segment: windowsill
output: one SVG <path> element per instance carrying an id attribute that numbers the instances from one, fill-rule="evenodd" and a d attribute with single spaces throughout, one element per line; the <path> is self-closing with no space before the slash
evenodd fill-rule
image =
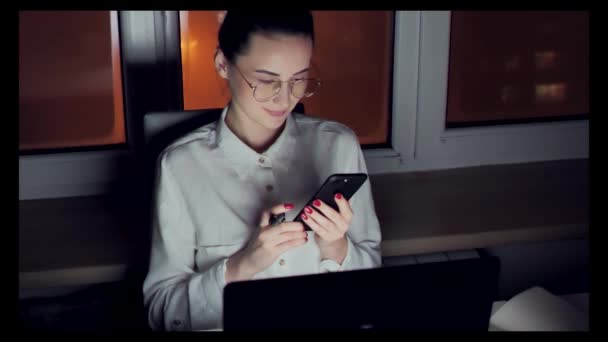
<path id="1" fill-rule="evenodd" d="M 488 247 L 507 244 L 580 238 L 588 236 L 589 216 L 589 178 L 588 159 L 477 167 L 440 171 L 403 174 L 390 174 L 371 176 L 377 214 L 381 222 L 383 237 L 382 256 L 391 256 Z"/>
<path id="2" fill-rule="evenodd" d="M 382 256 L 394 256 L 488 247 L 518 243 L 582 238 L 588 236 L 589 214 L 589 193 L 588 160 L 579 160 L 482 167 L 418 173 L 372 175 L 370 179 L 374 193 L 376 210 L 381 223 L 383 239 Z M 131 265 L 146 261 L 149 241 L 146 228 L 136 226 L 139 219 L 137 213 L 112 206 L 102 196 L 64 199 L 20 201 L 19 249 L 20 289 L 30 289 L 75 286 L 122 280 Z"/>

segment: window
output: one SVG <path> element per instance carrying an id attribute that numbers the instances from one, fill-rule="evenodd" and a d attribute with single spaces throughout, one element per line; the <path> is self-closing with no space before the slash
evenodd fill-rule
<path id="1" fill-rule="evenodd" d="M 179 110 L 181 106 L 181 75 L 175 80 L 179 70 L 179 37 L 177 11 L 122 11 L 116 12 L 94 11 L 70 12 L 19 12 L 23 16 L 36 15 L 46 20 L 22 20 L 20 24 L 30 23 L 32 32 L 53 32 L 48 39 L 60 41 L 38 51 L 35 45 L 28 51 L 20 51 L 20 58 L 30 59 L 29 65 L 22 64 L 21 74 L 31 73 L 37 66 L 36 54 L 50 54 L 54 59 L 41 59 L 42 72 L 47 72 L 44 88 L 34 88 L 38 85 L 30 81 L 25 102 L 31 101 L 32 96 L 49 100 L 46 106 L 38 105 L 34 111 L 28 111 L 28 117 L 20 116 L 19 196 L 21 200 L 105 194 L 116 189 L 124 189 L 128 193 L 139 193 L 131 187 L 137 185 L 137 156 L 143 137 L 143 114 L 152 111 Z M 66 52 L 71 63 L 64 63 L 59 56 Z M 39 131 L 22 134 L 27 125 Z M 63 15 L 59 23 L 55 22 L 56 15 Z M 64 86 L 57 90 L 48 84 Z M 72 102 L 81 107 L 77 112 Z M 76 61 L 70 59 L 79 56 L 82 60 Z M 25 101 L 21 95 L 21 108 Z M 55 68 L 63 72 L 54 73 Z M 23 82 L 20 91 L 23 96 Z M 90 98 L 82 98 L 83 93 Z"/>
<path id="2" fill-rule="evenodd" d="M 219 27 L 217 16 L 218 11 L 180 11 L 180 43 L 182 63 L 182 74 L 184 105 L 185 110 L 195 109 L 222 108 L 226 105 L 230 98 L 230 91 L 223 81 L 218 75 L 214 67 L 214 55 L 217 44 L 217 38 Z"/>
<path id="3" fill-rule="evenodd" d="M 355 86 L 354 80 L 371 80 L 369 85 L 386 76 L 384 86 L 378 81 L 379 88 L 385 87 L 372 102 L 377 109 L 366 109 L 363 117 L 370 117 L 369 112 L 380 113 L 372 118 L 380 120 L 368 130 L 357 129 L 357 122 L 343 122 L 355 129 L 361 140 L 370 144 L 380 141 L 379 137 L 387 137 L 386 146 L 364 149 L 369 174 L 441 169 L 489 164 L 518 163 L 546 160 L 588 158 L 588 120 L 584 118 L 578 120 L 461 127 L 446 127 L 449 102 L 448 90 L 450 83 L 450 52 L 459 49 L 452 34 L 452 13 L 448 11 L 398 11 L 392 16 L 385 12 L 349 12 L 339 19 L 352 24 L 359 20 L 374 23 L 374 32 L 392 32 L 388 27 L 394 26 L 394 34 L 374 47 L 383 57 L 366 55 L 363 51 L 357 58 L 379 58 L 373 73 L 360 73 L 352 68 L 357 62 L 344 63 L 351 76 L 349 86 Z M 216 76 L 212 62 L 217 36 L 217 20 L 214 12 L 136 11 L 122 11 L 105 17 L 119 19 L 121 51 L 104 65 L 112 65 L 111 77 L 105 72 L 106 113 L 115 120 L 113 133 L 104 135 L 107 140 L 87 141 L 81 136 L 72 135 L 69 141 L 28 139 L 20 132 L 20 149 L 30 151 L 19 156 L 19 197 L 24 199 L 95 195 L 106 192 L 128 163 L 129 150 L 113 148 L 125 141 L 124 128 L 118 129 L 118 121 L 126 119 L 129 130 L 128 144 L 133 141 L 131 132 L 144 112 L 172 109 L 163 102 L 184 102 L 184 109 L 224 106 L 229 97 L 229 90 Z M 362 95 L 360 87 L 344 102 L 339 92 L 340 71 L 340 65 L 328 68 L 325 62 L 314 70 L 330 84 L 324 90 L 336 92 L 336 107 L 341 103 L 351 106 Z M 345 29 L 334 33 L 338 42 L 345 41 L 343 47 L 356 51 L 369 42 L 370 36 L 361 41 L 355 39 L 356 34 Z M 306 103 L 307 114 L 350 113 L 328 107 L 323 97 L 314 96 L 320 103 Z M 538 88 L 538 96 L 543 99 L 570 94 L 567 88 L 548 86 Z M 119 86 L 117 69 L 122 63 L 124 78 L 125 116 L 119 114 L 122 91 L 116 92 Z M 314 12 L 315 18 L 324 25 L 336 12 Z M 31 111 L 27 124 L 34 123 L 42 111 Z M 539 62 L 556 60 L 552 54 L 539 54 Z M 118 37 L 115 22 L 106 31 L 112 37 Z M 492 115 L 497 113 L 495 105 L 478 112 Z M 48 151 L 69 146 L 76 147 L 81 151 Z M 57 120 L 52 120 L 46 128 L 54 132 Z M 118 40 L 99 39 L 105 47 Z M 183 68 L 180 80 L 179 67 L 180 50 Z M 324 37 L 318 34 L 318 43 L 322 48 Z M 568 110 L 566 114 L 576 114 L 585 110 Z M 468 106 L 462 113 L 473 113 Z M 24 129 L 22 119 L 20 114 L 20 130 Z M 52 153 L 38 154 L 42 149 Z M 88 151 L 99 145 L 98 151 Z M 181 48 L 177 43 L 181 34 Z M 202 16 L 194 21 L 193 15 Z M 183 96 L 179 90 L 183 84 Z M 577 96 L 589 96 L 583 92 Z M 200 96 L 201 92 L 211 96 Z"/>
<path id="4" fill-rule="evenodd" d="M 589 112 L 589 45 L 588 12 L 547 11 L 491 12 L 480 11 L 468 12 L 456 11 L 451 14 L 448 101 L 446 124 L 447 128 L 510 123 L 586 118 Z"/>
<path id="5" fill-rule="evenodd" d="M 378 144 L 385 145 L 390 141 L 389 133 L 389 119 L 391 115 L 391 81 L 393 52 L 394 12 L 390 11 L 314 11 L 315 29 L 315 49 L 313 57 L 313 69 L 323 81 L 323 88 L 315 95 L 303 101 L 308 113 L 344 123 L 355 131 L 361 144 L 368 145 Z"/>
<path id="6" fill-rule="evenodd" d="M 315 48 L 313 57 L 311 77 L 319 77 L 324 82 L 322 87 L 313 97 L 303 100 L 307 114 L 341 122 L 352 128 L 357 134 L 361 143 L 367 145 L 386 145 L 390 142 L 389 123 L 391 108 L 393 41 L 393 25 L 394 11 L 314 11 L 315 29 Z M 183 75 L 184 109 L 212 108 L 225 106 L 230 96 L 228 87 L 217 75 L 213 67 L 213 57 L 217 42 L 217 34 L 219 27 L 216 11 L 180 11 L 182 65 Z"/>
<path id="7" fill-rule="evenodd" d="M 399 12 L 397 23 L 399 35 L 396 40 L 394 113 L 395 124 L 405 136 L 395 146 L 401 163 L 385 166 L 383 162 L 378 165 L 381 172 L 429 170 L 495 164 L 520 163 L 550 160 L 588 158 L 588 120 L 526 123 L 515 125 L 497 125 L 480 127 L 446 128 L 446 119 L 448 92 L 448 77 L 450 50 L 456 47 L 450 45 L 451 12 L 446 11 Z M 398 136 L 393 128 L 393 138 Z"/>
<path id="8" fill-rule="evenodd" d="M 124 144 L 126 140 L 121 73 L 117 13 L 105 11 L 25 11 L 19 13 L 19 148 L 21 152 L 38 153 L 42 150 L 53 150 L 69 148 L 87 148 L 97 146 Z"/>
<path id="9" fill-rule="evenodd" d="M 128 24 L 119 30 L 120 12 L 112 11 L 20 11 L 19 82 L 19 200 L 94 195 L 105 193 L 118 180 L 130 158 L 126 128 L 128 111 L 123 100 L 128 97 L 123 93 L 122 64 L 126 62 L 120 47 L 125 47 L 121 33 L 134 31 Z"/>

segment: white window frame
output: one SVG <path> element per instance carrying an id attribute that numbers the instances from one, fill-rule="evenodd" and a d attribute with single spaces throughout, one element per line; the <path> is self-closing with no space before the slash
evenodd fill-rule
<path id="1" fill-rule="evenodd" d="M 365 150 L 364 154 L 370 174 L 445 169 L 495 164 L 519 163 L 566 159 L 589 158 L 589 120 L 522 124 L 468 128 L 445 129 L 447 98 L 451 11 L 397 11 L 395 21 L 395 60 L 394 64 L 392 149 Z"/>
<path id="2" fill-rule="evenodd" d="M 364 153 L 369 173 L 374 174 L 445 169 L 493 164 L 519 163 L 551 160 L 588 158 L 589 120 L 466 128 L 445 129 L 447 95 L 450 27 L 450 11 L 397 11 L 395 17 L 392 122 L 391 138 L 392 148 L 366 149 Z M 129 151 L 97 151 L 77 153 L 19 156 L 19 199 L 33 199 L 96 195 L 105 193 L 118 178 L 117 166 L 127 162 L 131 156 Z"/>

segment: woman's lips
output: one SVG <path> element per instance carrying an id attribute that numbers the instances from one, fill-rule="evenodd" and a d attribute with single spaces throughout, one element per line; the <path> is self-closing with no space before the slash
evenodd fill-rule
<path id="1" fill-rule="evenodd" d="M 264 108 L 265 111 L 271 115 L 277 117 L 283 116 L 286 112 L 285 110 L 275 111 Z"/>

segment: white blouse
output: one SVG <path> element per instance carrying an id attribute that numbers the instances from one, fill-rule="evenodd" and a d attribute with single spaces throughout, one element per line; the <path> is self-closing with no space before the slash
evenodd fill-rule
<path id="1" fill-rule="evenodd" d="M 243 143 L 225 124 L 226 106 L 219 121 L 204 126 L 173 142 L 159 157 L 151 255 L 149 271 L 143 285 L 145 305 L 148 309 L 149 324 L 153 329 L 178 330 L 201 330 L 221 327 L 225 264 L 228 258 L 245 246 L 252 234 L 257 230 L 262 211 L 281 203 L 293 203 L 295 208 L 286 213 L 286 221 L 291 221 L 329 175 L 336 173 L 367 173 L 364 158 L 356 136 L 348 127 L 338 123 L 293 113 L 289 114 L 284 130 L 268 150 L 260 154 Z M 307 243 L 283 253 L 268 269 L 255 275 L 254 279 L 290 276 L 323 272 L 378 267 L 381 263 L 380 247 L 381 235 L 368 179 L 350 201 L 354 215 L 347 234 L 348 247 L 347 254 L 341 266 L 331 260 L 321 260 L 319 249 L 311 231 Z"/>

